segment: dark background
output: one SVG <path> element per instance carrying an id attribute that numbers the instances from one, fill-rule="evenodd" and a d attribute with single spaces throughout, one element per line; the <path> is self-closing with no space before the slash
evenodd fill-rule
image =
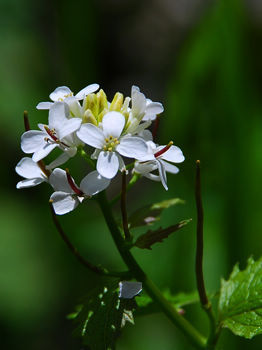
<path id="1" fill-rule="evenodd" d="M 58 86 L 67 85 L 75 92 L 95 81 L 106 91 L 110 101 L 117 90 L 129 96 L 132 83 L 138 85 L 148 98 L 164 103 L 165 111 L 161 118 L 158 139 L 160 144 L 173 140 L 184 152 L 187 161 L 180 165 L 181 173 L 168 177 L 169 191 L 165 191 L 161 185 L 145 179 L 135 186 L 129 197 L 128 207 L 131 211 L 141 204 L 176 197 L 186 199 L 185 205 L 169 209 L 163 216 L 165 226 L 186 218 L 193 218 L 193 222 L 162 244 L 155 245 L 152 251 L 134 251 L 137 259 L 160 288 L 169 288 L 173 293 L 195 290 L 194 264 L 195 234 L 194 177 L 196 159 L 201 159 L 202 165 L 203 197 L 205 210 L 205 277 L 208 290 L 213 293 L 218 290 L 221 277 L 227 278 L 236 261 L 243 268 L 249 256 L 260 257 L 262 250 L 261 238 L 262 226 L 261 214 L 262 134 L 262 8 L 260 0 L 141 0 L 60 1 L 0 0 L 0 83 L 1 147 L 2 165 L 1 169 L 0 302 L 0 319 L 1 345 L 3 349 L 52 350 L 80 349 L 78 342 L 71 337 L 72 325 L 65 316 L 72 311 L 82 296 L 96 284 L 96 278 L 82 267 L 70 253 L 56 232 L 51 221 L 48 203 L 50 188 L 45 184 L 32 189 L 18 191 L 15 187 L 18 178 L 13 169 L 23 155 L 20 149 L 20 136 L 23 131 L 23 110 L 28 109 L 32 127 L 46 120 L 48 113 L 34 109 L 39 101 L 48 101 L 48 94 Z M 71 238 L 82 253 L 96 263 L 102 263 L 116 269 L 122 269 L 123 265 L 102 220 L 98 207 L 93 203 L 87 203 L 61 220 Z M 191 349 L 184 338 L 162 314 L 136 319 L 136 325 L 126 327 L 119 342 L 118 349 L 129 350 L 166 349 Z M 261 337 L 248 341 L 232 335 L 225 329 L 217 349 L 260 349 L 262 345 Z M 194 322 L 201 331 L 206 329 L 206 319 L 199 307 L 188 308 L 186 316 L 195 315 Z M 87 169 L 73 160 L 68 165 L 79 178 L 85 175 Z M 119 183 L 115 179 L 113 187 L 117 190 Z"/>

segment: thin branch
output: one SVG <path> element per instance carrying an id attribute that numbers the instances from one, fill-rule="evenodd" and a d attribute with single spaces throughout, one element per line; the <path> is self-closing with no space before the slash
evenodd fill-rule
<path id="1" fill-rule="evenodd" d="M 212 309 L 212 305 L 209 301 L 207 295 L 204 282 L 203 269 L 203 229 L 204 215 L 202 202 L 201 189 L 200 163 L 198 159 L 196 162 L 196 174 L 195 195 L 197 211 L 197 238 L 196 259 L 195 272 L 196 270 L 197 287 L 200 300 L 201 304 L 209 319 L 210 328 L 206 349 L 214 349 L 216 343 L 219 335 L 216 328 L 216 322 L 214 314 Z"/>
<path id="2" fill-rule="evenodd" d="M 129 182 L 127 186 L 126 187 L 126 192 L 128 192 L 139 179 L 140 179 L 141 175 L 137 173 L 134 173 Z M 121 193 L 120 193 L 114 197 L 110 202 L 111 207 L 113 205 L 120 200 L 121 196 Z"/>
<path id="3" fill-rule="evenodd" d="M 155 141 L 159 127 L 159 117 L 158 114 L 155 120 L 152 132 L 153 140 Z"/>
<path id="4" fill-rule="evenodd" d="M 107 269 L 94 265 L 87 260 L 83 257 L 81 256 L 76 247 L 73 246 L 67 235 L 66 235 L 59 222 L 53 208 L 52 203 L 50 203 L 50 208 L 52 216 L 52 218 L 58 232 L 68 247 L 69 249 L 73 254 L 80 262 L 83 265 L 91 271 L 97 274 L 105 276 L 119 277 L 123 277 L 128 278 L 129 274 L 130 275 L 128 271 L 126 272 L 109 272 Z"/>
<path id="5" fill-rule="evenodd" d="M 29 131 L 31 129 L 30 126 L 28 115 L 28 112 L 25 110 L 23 115 L 24 119 L 24 125 L 25 131 Z"/>
<path id="6" fill-rule="evenodd" d="M 196 348 L 201 349 L 206 348 L 206 339 L 183 317 L 175 309 L 164 297 L 160 291 L 145 273 L 137 262 L 127 246 L 125 241 L 122 236 L 117 224 L 113 216 L 111 207 L 107 200 L 105 193 L 101 192 L 97 197 L 98 201 L 108 227 L 111 233 L 113 239 L 123 260 L 136 280 L 142 282 L 144 290 L 148 293 L 152 300 L 158 304 L 160 308 L 167 316 L 184 334 L 187 338 Z"/>
<path id="7" fill-rule="evenodd" d="M 208 300 L 205 288 L 203 273 L 203 224 L 204 216 L 202 203 L 201 190 L 200 167 L 200 162 L 201 161 L 197 160 L 196 165 L 196 174 L 195 195 L 197 211 L 197 243 L 196 252 L 195 269 L 196 273 L 197 287 L 200 299 L 202 306 L 208 305 Z"/>
<path id="8" fill-rule="evenodd" d="M 128 221 L 126 205 L 126 194 L 127 190 L 126 185 L 126 172 L 124 169 L 122 172 L 122 182 L 121 201 L 121 209 L 123 228 L 125 236 L 125 239 L 130 241 L 131 239 L 131 235 L 128 226 Z"/>

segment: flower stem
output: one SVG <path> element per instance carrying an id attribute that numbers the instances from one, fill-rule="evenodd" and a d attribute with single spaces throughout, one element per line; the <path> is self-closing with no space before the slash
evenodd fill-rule
<path id="1" fill-rule="evenodd" d="M 90 165 L 92 169 L 95 169 L 96 167 L 94 162 L 90 157 L 84 150 L 81 146 L 80 148 L 79 146 L 78 153 L 81 157 L 85 159 L 86 162 Z"/>
<path id="2" fill-rule="evenodd" d="M 216 323 L 214 314 L 212 310 L 212 306 L 208 299 L 206 291 L 204 282 L 203 267 L 203 230 L 204 214 L 202 202 L 201 189 L 200 163 L 198 159 L 196 162 L 196 176 L 195 193 L 197 213 L 197 236 L 196 259 L 195 268 L 198 292 L 201 304 L 208 317 L 210 326 L 209 335 L 207 343 L 207 349 L 213 349 L 217 340 Z"/>
<path id="3" fill-rule="evenodd" d="M 126 205 L 126 172 L 127 171 L 123 170 L 122 175 L 122 182 L 121 201 L 121 212 L 122 216 L 123 230 L 125 235 L 125 239 L 128 241 L 131 241 L 131 236 L 128 225 L 128 221 Z"/>
<path id="4" fill-rule="evenodd" d="M 139 179 L 140 179 L 141 175 L 137 173 L 134 173 L 129 182 L 127 186 L 126 187 L 126 191 L 129 191 Z M 118 195 L 113 198 L 110 202 L 111 207 L 113 205 L 120 200 L 121 196 L 121 193 L 118 194 Z"/>
<path id="5" fill-rule="evenodd" d="M 191 343 L 198 349 L 204 349 L 206 345 L 206 340 L 187 320 L 182 317 L 164 297 L 156 286 L 148 277 L 139 265 L 129 250 L 123 237 L 113 216 L 111 207 L 106 198 L 105 192 L 101 192 L 98 196 L 98 202 L 114 241 L 123 260 L 128 267 L 134 278 L 143 283 L 143 287 L 147 292 L 152 299 L 152 300 L 156 302 L 160 308 L 166 315 L 184 334 Z"/>
<path id="6" fill-rule="evenodd" d="M 208 300 L 205 288 L 203 273 L 203 222 L 204 218 L 202 202 L 201 193 L 200 169 L 200 163 L 199 159 L 196 163 L 196 181 L 195 192 L 197 212 L 197 238 L 196 257 L 196 261 L 195 265 L 197 285 L 200 301 L 202 306 L 208 305 Z"/>
<path id="7" fill-rule="evenodd" d="M 91 271 L 97 274 L 105 276 L 118 277 L 130 279 L 130 273 L 129 271 L 123 272 L 118 272 L 108 271 L 106 268 L 94 265 L 90 262 L 80 255 L 76 247 L 75 248 L 65 233 L 60 224 L 54 211 L 52 204 L 50 202 L 50 208 L 52 216 L 52 218 L 58 232 L 68 247 L 75 257 L 79 260 L 81 264 L 88 268 Z"/>
<path id="8" fill-rule="evenodd" d="M 23 116 L 24 120 L 24 125 L 25 131 L 27 131 L 31 130 L 29 120 L 28 113 L 25 109 Z"/>

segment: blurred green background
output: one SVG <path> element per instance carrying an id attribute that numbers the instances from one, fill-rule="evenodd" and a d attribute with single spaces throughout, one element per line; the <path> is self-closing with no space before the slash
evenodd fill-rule
<path id="1" fill-rule="evenodd" d="M 39 101 L 48 101 L 48 94 L 58 86 L 67 85 L 75 92 L 93 82 L 99 83 L 111 99 L 117 90 L 129 95 L 132 84 L 138 85 L 148 98 L 164 103 L 165 111 L 160 122 L 158 142 L 162 144 L 171 140 L 183 149 L 186 159 L 179 174 L 168 178 L 169 192 L 160 185 L 143 178 L 129 196 L 128 208 L 132 211 L 139 205 L 175 197 L 186 199 L 185 205 L 169 209 L 163 216 L 165 226 L 186 218 L 193 218 L 193 222 L 162 244 L 156 244 L 152 251 L 134 251 L 137 259 L 160 288 L 169 287 L 173 293 L 195 290 L 194 263 L 195 233 L 194 175 L 196 159 L 201 159 L 205 221 L 205 277 L 208 290 L 213 293 L 218 290 L 221 277 L 227 277 L 236 261 L 243 268 L 248 257 L 252 254 L 256 259 L 262 255 L 261 233 L 262 189 L 261 183 L 262 167 L 262 89 L 262 8 L 260 0 L 187 0 L 99 0 L 62 1 L 0 0 L 0 97 L 2 160 L 1 186 L 0 285 L 0 324 L 2 349 L 53 350 L 82 349 L 78 340 L 71 337 L 72 325 L 65 316 L 72 311 L 82 296 L 97 283 L 96 277 L 84 269 L 69 252 L 55 230 L 51 221 L 48 203 L 50 188 L 45 184 L 33 189 L 17 191 L 15 185 L 19 179 L 13 169 L 23 155 L 20 149 L 20 136 L 23 131 L 23 110 L 28 109 L 32 127 L 46 120 L 48 113 L 34 109 Z M 96 263 L 101 263 L 120 270 L 123 265 L 103 222 L 98 207 L 93 203 L 87 203 L 60 220 L 80 252 Z M 136 325 L 126 327 L 118 344 L 118 350 L 176 349 L 192 349 L 182 336 L 162 314 L 136 319 Z M 262 336 L 249 341 L 236 337 L 224 330 L 217 349 L 262 349 Z M 193 319 L 200 330 L 206 330 L 206 319 L 199 307 L 188 308 L 186 316 Z M 68 165 L 74 175 L 84 176 L 87 169 L 73 160 Z M 113 188 L 117 190 L 119 183 L 115 179 Z"/>

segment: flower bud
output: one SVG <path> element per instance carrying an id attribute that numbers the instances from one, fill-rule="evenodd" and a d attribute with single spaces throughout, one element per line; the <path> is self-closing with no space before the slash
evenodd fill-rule
<path id="1" fill-rule="evenodd" d="M 88 110 L 88 109 L 92 111 L 93 115 L 96 116 L 98 115 L 98 106 L 97 95 L 93 93 L 90 94 L 85 97 L 83 105 L 84 109 L 84 110 Z"/>
<path id="2" fill-rule="evenodd" d="M 111 103 L 110 107 L 110 111 L 116 111 L 120 112 L 121 108 L 123 104 L 123 94 L 122 94 L 118 92 L 119 93 L 116 93 Z"/>
<path id="3" fill-rule="evenodd" d="M 98 124 L 96 119 L 91 110 L 89 109 L 87 109 L 84 114 L 83 119 L 83 123 L 91 123 L 95 125 L 97 125 Z"/>
<path id="4" fill-rule="evenodd" d="M 98 108 L 98 113 L 101 113 L 105 108 L 107 111 L 108 107 L 108 104 L 107 97 L 105 93 L 101 88 L 97 94 L 96 93 L 97 98 Z"/>
<path id="5" fill-rule="evenodd" d="M 128 111 L 130 101 L 131 99 L 130 97 L 126 97 L 123 104 L 121 109 L 121 113 L 125 116 L 126 121 L 128 121 L 129 113 L 129 109 Z"/>

